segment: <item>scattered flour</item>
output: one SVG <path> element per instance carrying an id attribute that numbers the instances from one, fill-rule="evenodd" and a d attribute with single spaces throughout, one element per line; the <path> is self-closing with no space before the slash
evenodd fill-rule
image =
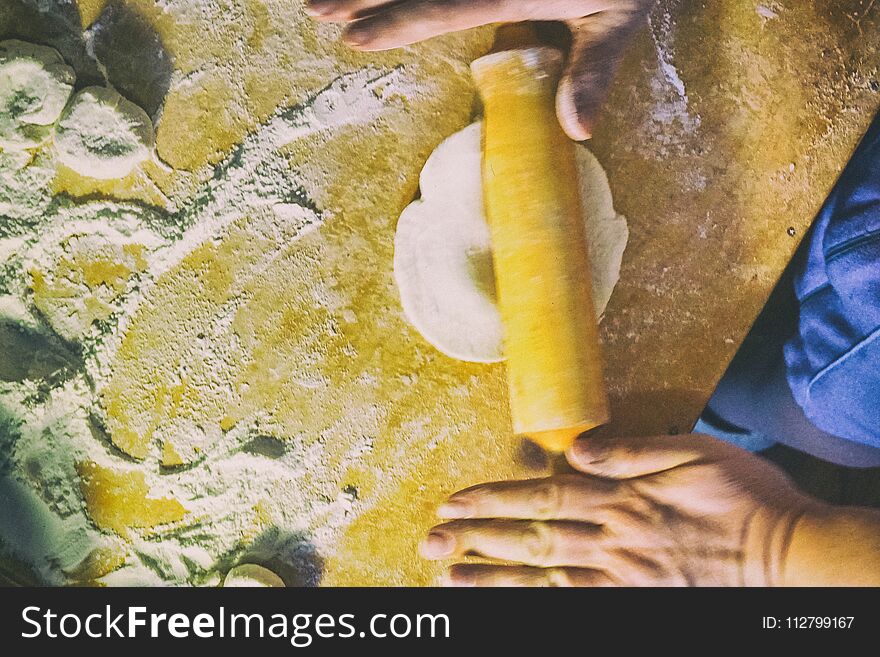
<path id="1" fill-rule="evenodd" d="M 331 555 L 342 530 L 366 507 L 351 491 L 321 494 L 321 481 L 332 481 L 337 468 L 323 463 L 321 442 L 278 441 L 260 434 L 259 418 L 224 433 L 195 461 L 179 468 L 162 468 L 153 456 L 136 466 L 111 445 L 103 429 L 103 412 L 96 395 L 130 319 L 159 277 L 200 246 L 222 238 L 244 216 L 255 236 L 286 246 L 311 232 L 327 218 L 304 193 L 305 183 L 289 165 L 283 148 L 299 139 L 375 121 L 390 104 L 404 101 L 412 91 L 401 69 L 365 69 L 341 76 L 299 105 L 280 109 L 217 165 L 193 174 L 192 191 L 174 200 L 171 212 L 140 204 L 111 201 L 79 201 L 49 193 L 58 160 L 91 177 L 120 177 L 152 154 L 152 127 L 142 112 L 107 88 L 81 91 L 59 118 L 54 147 L 0 152 L 0 320 L 26 335 L 40 335 L 59 362 L 46 379 L 0 381 L 0 555 L 9 554 L 32 568 L 35 580 L 54 585 L 96 576 L 106 585 L 220 584 L 222 574 L 242 561 L 279 559 L 297 566 L 291 580 L 312 585 L 319 579 L 320 555 Z M 187 511 L 183 522 L 141 530 L 133 528 L 125 541 L 97 529 L 87 512 L 76 466 L 86 461 L 119 473 L 144 472 L 150 499 L 177 498 Z M 230 355 L 214 348 L 206 334 L 203 347 L 205 367 L 220 367 Z M 345 459 L 350 466 L 370 452 L 370 436 L 354 441 Z M 173 426 L 180 439 L 201 434 L 205 429 L 184 419 Z M 233 299 L 210 330 L 225 331 L 240 300 Z M 283 515 L 260 521 L 260 500 L 270 500 Z M 108 553 L 120 562 L 104 571 L 93 564 Z M 275 253 L 267 252 L 252 277 L 271 266 Z"/>
<path id="2" fill-rule="evenodd" d="M 52 392 L 40 403 L 35 397 L 35 387 L 28 383 L 17 385 L 0 382 L 0 472 L 0 546 L 33 568 L 38 580 L 51 584 L 65 583 L 67 573 L 74 570 L 94 548 L 104 545 L 107 539 L 98 532 L 83 513 L 74 466 L 75 459 L 84 457 L 89 433 L 83 401 L 86 389 L 81 380 L 68 383 Z"/>
<path id="3" fill-rule="evenodd" d="M 764 5 L 759 5 L 755 8 L 757 13 L 763 20 L 765 22 L 768 20 L 778 19 L 779 15 L 775 9 Z"/>
<path id="4" fill-rule="evenodd" d="M 678 9 L 681 0 L 661 0 L 649 15 L 650 34 L 654 42 L 658 65 L 657 72 L 651 81 L 651 90 L 654 96 L 654 108 L 643 129 L 647 133 L 646 144 L 653 144 L 655 148 L 645 152 L 656 152 L 657 158 L 662 159 L 671 152 L 677 152 L 685 142 L 685 137 L 696 132 L 701 124 L 700 117 L 690 111 L 686 87 L 674 64 L 675 42 L 674 15 Z"/>
<path id="5" fill-rule="evenodd" d="M 54 162 L 43 153 L 33 154 L 26 151 L 0 151 L 0 215 L 5 219 L 0 225 L 0 238 L 19 234 L 40 222 L 42 214 L 48 210 L 53 202 L 49 185 L 55 173 Z"/>

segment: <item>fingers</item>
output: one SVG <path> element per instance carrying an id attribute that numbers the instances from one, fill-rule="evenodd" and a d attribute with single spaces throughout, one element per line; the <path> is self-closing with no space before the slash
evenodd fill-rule
<path id="1" fill-rule="evenodd" d="M 572 48 L 566 73 L 563 77 L 557 96 L 557 113 L 561 124 L 570 137 L 579 141 L 590 137 L 600 108 L 606 97 L 624 49 L 634 32 L 644 24 L 644 18 L 651 4 L 650 0 L 583 0 L 577 3 L 566 0 L 310 0 L 306 11 L 318 20 L 350 23 L 342 38 L 353 48 L 368 51 L 385 50 L 407 45 L 448 33 L 494 23 L 530 21 L 565 21 L 573 31 Z"/>
<path id="2" fill-rule="evenodd" d="M 412 0 L 392 5 L 350 25 L 343 36 L 344 41 L 355 48 L 368 51 L 385 50 L 411 44 L 444 34 L 476 27 L 493 22 L 514 20 L 511 8 L 515 3 L 493 3 L 468 0 L 437 0 L 431 1 Z M 498 5 L 498 10 L 494 11 L 489 8 L 490 4 Z"/>
<path id="3" fill-rule="evenodd" d="M 465 520 L 451 522 L 434 528 L 420 546 L 422 557 L 433 560 L 454 558 L 472 555 L 542 567 L 567 566 L 601 568 L 605 561 L 605 551 L 601 547 L 603 532 L 601 527 L 579 523 L 556 521 L 551 522 L 498 520 Z"/>
<path id="4" fill-rule="evenodd" d="M 346 22 L 378 10 L 395 3 L 390 0 L 309 0 L 306 7 L 306 13 L 319 20 L 337 22 Z"/>
<path id="5" fill-rule="evenodd" d="M 604 10 L 614 5 L 613 0 L 592 0 L 578 3 L 562 0 L 408 0 L 393 2 L 380 2 L 373 0 L 314 0 L 310 5 L 310 12 L 321 20 L 352 22 L 344 38 L 350 45 L 363 50 L 383 50 L 407 45 L 443 34 L 494 23 L 534 20 L 569 20 Z"/>
<path id="6" fill-rule="evenodd" d="M 643 25 L 648 2 L 620 3 L 619 7 L 571 23 L 572 33 L 572 45 L 567 70 L 560 84 L 557 97 L 557 113 L 561 126 L 571 138 L 577 141 L 588 139 L 591 135 L 600 109 L 606 98 L 625 48 L 634 32 Z"/>
<path id="7" fill-rule="evenodd" d="M 629 479 L 658 473 L 703 460 L 728 456 L 734 448 L 708 436 L 696 434 L 677 436 L 659 436 L 591 439 L 587 437 L 579 439 L 567 454 L 568 461 L 573 467 L 586 474 L 614 479 Z"/>
<path id="8" fill-rule="evenodd" d="M 524 566 L 502 566 L 479 564 L 457 564 L 452 566 L 444 579 L 444 585 L 451 587 L 606 587 L 615 586 L 615 582 L 603 571 L 584 568 L 539 568 Z"/>
<path id="9" fill-rule="evenodd" d="M 572 474 L 543 479 L 492 483 L 472 487 L 454 494 L 438 510 L 439 516 L 444 519 L 500 518 L 534 520 L 563 520 L 602 523 L 602 509 L 616 500 L 619 486 L 616 482 Z"/>
<path id="10" fill-rule="evenodd" d="M 474 26 L 496 22 L 514 22 L 530 20 L 559 21 L 577 18 L 614 7 L 614 0 L 589 0 L 576 3 L 569 0 L 309 0 L 306 9 L 307 13 L 319 20 L 337 22 L 347 22 L 370 15 L 392 10 L 397 5 L 411 5 L 412 17 L 418 19 L 434 11 L 450 13 L 464 9 L 472 13 L 480 21 Z"/>

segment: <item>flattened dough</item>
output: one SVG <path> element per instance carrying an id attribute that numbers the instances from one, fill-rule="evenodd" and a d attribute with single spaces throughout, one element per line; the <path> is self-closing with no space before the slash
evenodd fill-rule
<path id="1" fill-rule="evenodd" d="M 251 587 L 260 588 L 264 587 L 275 588 L 281 588 L 286 587 L 282 579 L 273 572 L 261 566 L 253 564 L 242 564 L 231 569 L 225 578 L 223 585 L 226 588 L 244 588 Z"/>
<path id="2" fill-rule="evenodd" d="M 103 87 L 88 87 L 78 93 L 64 111 L 56 127 L 55 143 L 61 162 L 81 175 L 99 179 L 113 179 L 125 177 L 139 165 L 150 158 L 154 144 L 154 133 L 151 120 L 142 109 L 124 98 L 114 90 Z"/>
<path id="3" fill-rule="evenodd" d="M 32 148 L 43 142 L 51 133 L 51 125 L 57 120 L 69 98 L 76 78 L 73 69 L 65 64 L 58 52 L 51 48 L 15 40 L 0 41 L 0 148 L 7 150 Z"/>
<path id="4" fill-rule="evenodd" d="M 474 123 L 441 143 L 428 160 L 420 176 L 421 197 L 406 208 L 400 218 L 395 239 L 394 272 L 405 316 L 428 342 L 448 356 L 465 361 L 490 363 L 503 360 L 503 328 L 496 302 L 490 238 L 483 205 L 481 178 L 481 123 Z M 597 315 L 601 318 L 619 278 L 622 258 L 629 235 L 626 219 L 615 212 L 606 174 L 597 160 L 584 146 L 577 146 L 577 154 L 585 223 L 591 263 L 594 299 Z"/>

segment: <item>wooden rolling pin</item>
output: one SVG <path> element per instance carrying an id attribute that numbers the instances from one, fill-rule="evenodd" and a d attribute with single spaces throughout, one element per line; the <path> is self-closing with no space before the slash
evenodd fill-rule
<path id="1" fill-rule="evenodd" d="M 573 142 L 563 133 L 555 114 L 555 98 L 564 60 L 559 50 L 547 47 L 526 47 L 495 52 L 475 61 L 471 67 L 484 104 L 483 163 L 484 195 L 493 248 L 497 293 L 505 334 L 505 352 L 514 432 L 525 436 L 552 452 L 565 451 L 580 434 L 609 421 L 609 410 L 592 295 L 591 278 Z"/>

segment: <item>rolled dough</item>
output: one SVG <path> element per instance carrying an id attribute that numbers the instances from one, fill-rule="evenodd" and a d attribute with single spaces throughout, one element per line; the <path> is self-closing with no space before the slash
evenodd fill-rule
<path id="1" fill-rule="evenodd" d="M 61 162 L 81 175 L 99 179 L 113 179 L 125 177 L 140 164 L 150 158 L 154 144 L 154 132 L 151 120 L 142 109 L 124 98 L 113 89 L 102 87 L 88 87 L 78 93 L 64 111 L 55 131 L 55 143 Z"/>
<path id="2" fill-rule="evenodd" d="M 476 122 L 442 142 L 427 161 L 420 175 L 421 197 L 406 208 L 400 217 L 395 238 L 394 272 L 405 316 L 428 342 L 448 356 L 465 361 L 490 363 L 503 360 L 503 328 L 496 302 L 490 238 L 483 205 L 481 177 L 481 123 Z M 596 158 L 584 146 L 577 146 L 577 153 L 584 218 L 592 271 L 594 301 L 598 318 L 602 316 L 619 277 L 622 258 L 629 235 L 626 219 L 615 212 L 607 176 Z"/>
<path id="3" fill-rule="evenodd" d="M 57 51 L 49 47 L 31 44 L 16 40 L 0 41 L 0 148 L 7 150 L 32 148 L 42 143 L 51 133 L 51 125 L 57 120 L 69 98 L 76 78 L 73 69 L 66 65 Z"/>
<path id="4" fill-rule="evenodd" d="M 261 566 L 254 564 L 242 564 L 231 569 L 225 578 L 223 584 L 223 588 L 274 587 L 281 588 L 286 587 L 282 579 L 275 573 Z"/>

